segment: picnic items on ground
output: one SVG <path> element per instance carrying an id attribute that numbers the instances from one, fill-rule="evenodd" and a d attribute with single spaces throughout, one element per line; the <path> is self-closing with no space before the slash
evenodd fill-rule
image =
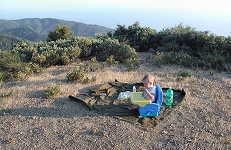
<path id="1" fill-rule="evenodd" d="M 98 114 L 110 116 L 132 123 L 141 125 L 144 127 L 154 127 L 159 123 L 164 120 L 164 119 L 172 110 L 177 109 L 179 105 L 183 102 L 184 102 L 184 98 L 186 94 L 184 90 L 176 89 L 172 89 L 174 93 L 174 98 L 173 105 L 170 107 L 166 106 L 164 102 L 160 108 L 160 111 L 158 115 L 159 116 L 154 116 L 143 118 L 145 117 L 139 117 L 143 115 L 142 109 L 136 110 L 128 110 L 129 103 L 130 99 L 119 100 L 117 99 L 120 92 L 132 91 L 134 85 L 136 87 L 137 91 L 138 92 L 142 92 L 141 88 L 143 85 L 143 83 L 125 83 L 115 80 L 115 82 L 109 82 L 95 87 L 95 88 L 91 89 L 85 93 L 79 93 L 76 95 L 69 95 L 70 100 L 72 100 L 85 104 L 89 110 L 93 111 Z M 168 89 L 169 88 L 167 88 L 162 88 L 164 94 Z M 165 100 L 165 94 L 163 96 Z"/>
<path id="2" fill-rule="evenodd" d="M 168 106 L 172 106 L 173 100 L 173 89 L 172 91 L 171 87 L 167 90 L 166 95 L 166 99 L 165 104 Z"/>

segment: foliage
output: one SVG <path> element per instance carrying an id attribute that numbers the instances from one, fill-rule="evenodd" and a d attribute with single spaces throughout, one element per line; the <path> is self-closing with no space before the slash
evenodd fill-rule
<path id="1" fill-rule="evenodd" d="M 23 40 L 18 38 L 14 36 L 8 35 L 0 34 L 0 49 L 5 50 L 11 50 L 14 46 L 14 45 L 18 43 L 23 42 Z"/>
<path id="2" fill-rule="evenodd" d="M 127 28 L 126 29 L 125 25 L 117 25 L 117 29 L 115 31 L 113 35 L 114 38 L 119 40 L 119 42 L 127 42 L 130 46 L 134 48 L 138 51 L 145 52 L 143 51 L 148 51 L 151 46 L 150 47 L 151 42 L 150 41 L 152 36 L 156 34 L 156 30 L 152 29 L 148 27 L 140 27 L 139 23 L 137 22 L 135 22 L 135 23 Z"/>
<path id="3" fill-rule="evenodd" d="M 127 28 L 125 25 L 118 25 L 112 37 L 119 40 L 121 42 L 126 42 L 138 51 L 147 51 L 152 48 L 161 55 L 157 55 L 157 62 L 161 63 L 176 64 L 191 67 L 201 67 L 209 69 L 227 70 L 226 64 L 231 64 L 231 37 L 218 36 L 213 34 L 211 34 L 207 31 L 197 31 L 196 29 L 189 26 L 183 26 L 183 24 L 180 24 L 174 27 L 170 28 L 163 29 L 162 31 L 158 32 L 152 29 L 144 27 L 140 27 L 138 22 L 136 22 Z M 109 38 L 112 35 L 108 34 Z"/>
<path id="4" fill-rule="evenodd" d="M 37 42 L 41 41 L 45 41 L 46 37 L 45 35 L 41 35 L 35 31 L 34 32 L 31 28 L 27 27 L 15 27 L 17 28 L 7 29 L 9 30 L 5 30 L 1 33 L 8 35 L 11 35 L 18 38 L 30 41 Z"/>
<path id="5" fill-rule="evenodd" d="M 185 77 L 191 77 L 191 73 L 189 71 L 185 70 L 181 70 L 180 72 L 180 76 L 187 78 Z"/>
<path id="6" fill-rule="evenodd" d="M 55 42 L 54 41 L 42 43 L 37 43 L 32 46 L 25 43 L 17 44 L 12 51 L 19 55 L 22 60 L 26 62 L 31 62 L 36 63 L 43 67 L 48 67 L 54 65 L 64 65 L 77 61 L 80 54 L 81 50 L 77 45 L 70 40 L 59 40 Z"/>
<path id="7" fill-rule="evenodd" d="M 7 50 L 11 50 L 15 44 L 19 43 L 24 41 L 32 43 L 34 42 L 45 41 L 49 32 L 55 28 L 58 24 L 60 25 L 64 25 L 69 26 L 71 30 L 75 36 L 90 37 L 96 37 L 98 33 L 102 33 L 104 34 L 111 30 L 110 29 L 102 26 L 94 25 L 89 25 L 81 23 L 71 21 L 67 21 L 58 19 L 46 18 L 42 19 L 36 18 L 26 18 L 28 19 L 12 20 L 0 20 L 0 49 Z"/>
<path id="8" fill-rule="evenodd" d="M 66 77 L 67 79 L 67 81 L 75 81 L 87 84 L 90 83 L 94 82 L 96 81 L 96 77 L 89 78 L 87 75 L 87 73 L 84 69 L 80 68 L 77 68 L 73 69 L 74 70 L 68 72 Z"/>
<path id="9" fill-rule="evenodd" d="M 125 60 L 128 58 L 138 59 L 138 56 L 135 50 L 128 45 L 124 43 L 120 43 L 117 39 L 113 39 L 108 37 L 102 36 L 100 36 L 96 39 L 86 38 L 82 38 L 76 37 L 72 39 L 72 42 L 77 44 L 81 49 L 82 50 L 80 56 L 81 59 L 90 59 L 94 57 L 99 61 L 106 61 L 107 58 L 112 57 L 117 61 L 121 63 L 125 63 Z"/>
<path id="10" fill-rule="evenodd" d="M 112 39 L 104 36 L 100 36 L 96 39 L 88 38 L 75 37 L 70 40 L 61 40 L 46 42 L 41 42 L 31 45 L 25 42 L 19 43 L 15 45 L 11 52 L 3 52 L 10 55 L 1 60 L 5 65 L 0 72 L 4 72 L 4 77 L 6 73 L 10 73 L 11 79 L 16 78 L 25 78 L 29 74 L 40 71 L 42 69 L 39 67 L 49 67 L 53 65 L 64 65 L 69 64 L 73 62 L 79 62 L 80 59 L 84 60 L 88 60 L 85 65 L 85 69 L 89 71 L 97 70 L 100 66 L 97 61 L 112 61 L 109 63 L 126 63 L 127 59 L 137 60 L 138 56 L 134 49 L 128 45 L 124 43 L 119 43 L 118 39 Z M 7 68 L 8 64 L 11 66 L 11 69 Z M 10 70 L 15 66 L 15 67 L 12 71 Z M 10 65 L 10 64 L 15 63 L 15 65 Z M 129 63 L 132 64 L 133 60 Z M 18 58 L 16 59 L 12 57 Z M 6 58 L 11 57 L 13 58 Z M 13 61 L 10 60 L 13 59 Z"/>
<path id="11" fill-rule="evenodd" d="M 197 64 L 197 60 L 196 60 L 191 56 L 185 52 L 181 51 L 177 52 L 157 52 L 156 56 L 155 57 L 155 63 L 160 64 L 174 64 L 181 65 L 187 67 L 191 67 L 196 65 Z"/>
<path id="12" fill-rule="evenodd" d="M 45 98 L 51 98 L 60 94 L 61 94 L 61 91 L 60 86 L 50 86 L 50 88 L 49 86 L 45 92 Z"/>
<path id="13" fill-rule="evenodd" d="M 11 92 L 7 92 L 1 93 L 1 97 L 4 98 L 9 97 L 13 95 L 13 90 L 9 91 Z"/>
<path id="14" fill-rule="evenodd" d="M 104 63 L 105 64 L 106 64 L 110 66 L 114 66 L 118 65 L 118 61 L 116 61 L 113 55 L 112 55 L 108 57 Z"/>
<path id="15" fill-rule="evenodd" d="M 69 26 L 64 25 L 63 27 L 62 27 L 58 25 L 58 27 L 57 25 L 54 31 L 50 31 L 48 35 L 47 42 L 61 40 L 61 39 L 64 40 L 70 40 L 73 36 Z"/>
<path id="16" fill-rule="evenodd" d="M 66 77 L 68 81 L 73 81 L 82 82 L 84 79 L 85 75 L 85 71 L 84 70 L 80 68 L 79 70 L 79 68 L 75 68 L 74 70 L 68 72 Z"/>
<path id="17" fill-rule="evenodd" d="M 139 67 L 139 61 L 136 59 L 129 58 L 127 59 L 126 59 L 125 63 L 125 67 L 126 67 L 128 71 L 133 71 L 138 69 Z"/>
<path id="18" fill-rule="evenodd" d="M 0 86 L 3 81 L 3 76 L 4 78 L 3 74 L 4 76 L 3 72 L 0 72 Z"/>
<path id="19" fill-rule="evenodd" d="M 91 78 L 88 77 L 84 78 L 83 83 L 86 84 L 92 83 L 96 82 L 96 77 L 95 76 Z"/>
<path id="20" fill-rule="evenodd" d="M 181 70 L 177 79 L 179 81 L 184 81 L 187 77 L 191 77 L 191 73 L 187 70 Z"/>
<path id="21" fill-rule="evenodd" d="M 154 49 L 155 54 L 154 64 L 175 64 L 187 67 L 198 67 L 206 69 L 228 70 L 230 68 L 231 60 L 231 37 L 218 36 L 210 33 L 207 31 L 198 31 L 188 26 L 184 26 L 181 24 L 171 28 L 166 28 L 159 32 L 150 28 L 140 26 L 138 22 L 136 22 L 132 25 L 127 27 L 124 25 L 118 25 L 114 33 L 112 31 L 106 35 L 98 35 L 97 38 L 72 37 L 69 26 L 57 26 L 54 31 L 50 32 L 48 42 L 41 42 L 33 44 L 29 44 L 26 42 L 22 42 L 15 45 L 11 51 L 0 51 L 0 81 L 5 81 L 17 78 L 26 78 L 27 75 L 40 71 L 42 67 L 48 67 L 54 65 L 64 65 L 83 60 L 86 62 L 79 71 L 74 71 L 69 75 L 70 81 L 80 80 L 80 82 L 87 83 L 92 80 L 86 76 L 87 72 L 95 71 L 100 67 L 99 62 L 104 62 L 104 64 L 113 65 L 120 63 L 124 63 L 128 71 L 134 70 L 139 68 L 138 56 L 136 51 L 147 51 L 151 48 Z M 153 61 L 149 55 L 145 61 Z M 81 72 L 85 73 L 81 79 L 77 79 L 81 74 Z M 24 33 L 24 29 L 20 32 L 14 31 L 18 33 Z M 4 45 L 4 41 L 0 44 Z"/>
<path id="22" fill-rule="evenodd" d="M 100 68 L 100 65 L 96 59 L 96 57 L 92 57 L 94 58 L 90 58 L 92 59 L 84 63 L 84 65 L 80 67 L 86 72 L 94 72 Z"/>
<path id="23" fill-rule="evenodd" d="M 27 75 L 31 74 L 35 72 L 39 72 L 40 71 L 40 67 L 38 67 L 38 65 L 31 63 L 26 63 L 22 62 L 19 56 L 15 54 L 8 51 L 0 51 L 0 72 L 2 80 L 5 81 L 11 80 L 15 78 L 20 78 L 20 74 L 24 74 L 24 78 Z"/>

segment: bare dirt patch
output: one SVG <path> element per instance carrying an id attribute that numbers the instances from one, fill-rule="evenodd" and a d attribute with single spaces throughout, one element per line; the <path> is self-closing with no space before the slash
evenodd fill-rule
<path id="1" fill-rule="evenodd" d="M 146 61 L 147 54 L 141 54 L 141 61 L 143 62 L 139 70 L 131 72 L 127 72 L 123 66 L 117 67 L 107 67 L 99 71 L 90 73 L 89 77 L 96 76 L 97 81 L 93 84 L 84 84 L 67 82 L 65 78 L 68 71 L 78 65 L 76 64 L 65 66 L 59 66 L 48 68 L 38 75 L 30 76 L 27 81 L 19 81 L 4 83 L 0 86 L 0 94 L 10 92 L 12 89 L 13 94 L 8 97 L 0 97 L 0 149 L 231 149 L 231 114 L 230 110 L 231 102 L 231 74 L 223 72 L 218 73 L 207 70 L 182 68 L 178 66 L 154 66 L 151 60 Z M 140 126 L 119 120 L 115 118 L 96 114 L 90 111 L 83 104 L 68 100 L 68 95 L 75 95 L 78 93 L 83 93 L 99 85 L 116 79 L 122 82 L 128 82 L 133 83 L 141 80 L 142 76 L 148 72 L 154 75 L 156 84 L 158 83 L 163 87 L 171 87 L 177 89 L 184 89 L 187 93 L 185 102 L 171 113 L 159 124 L 155 128 L 145 129 Z M 51 99 L 46 99 L 43 92 L 50 86 L 55 86 L 60 85 L 62 94 Z M 179 80 L 180 73 L 182 70 L 190 72 L 191 76 Z"/>

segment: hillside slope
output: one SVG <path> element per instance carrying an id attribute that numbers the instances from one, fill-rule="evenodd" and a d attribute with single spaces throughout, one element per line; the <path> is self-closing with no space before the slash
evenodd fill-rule
<path id="1" fill-rule="evenodd" d="M 2 33 L 8 35 L 10 35 L 24 39 L 35 42 L 44 41 L 45 41 L 47 37 L 46 35 L 42 35 L 38 33 L 27 27 L 18 27 L 16 28 L 15 28 L 3 31 Z"/>
<path id="2" fill-rule="evenodd" d="M 0 34 L 0 50 L 8 50 L 12 49 L 14 45 L 18 43 L 26 41 L 24 42 L 31 42 L 29 41 L 15 37 L 15 36 Z"/>
<path id="3" fill-rule="evenodd" d="M 25 18 L 27 19 L 13 20 L 0 20 L 0 33 L 2 33 L 6 31 L 6 30 L 10 30 L 9 31 L 16 28 L 28 28 L 39 34 L 44 35 L 46 35 L 58 25 L 65 25 L 69 26 L 76 36 L 93 37 L 100 33 L 106 33 L 112 29 L 107 28 L 102 26 L 95 25 L 91 25 L 77 22 L 73 21 L 68 21 L 59 19 L 47 18 L 42 19 L 36 18 Z"/>
<path id="4" fill-rule="evenodd" d="M 54 30 L 54 28 L 58 25 L 62 25 L 60 26 L 66 25 L 70 27 L 75 36 L 90 37 L 95 37 L 100 33 L 104 34 L 110 31 L 112 31 L 113 30 L 102 26 L 85 24 L 73 21 L 67 21 L 58 19 L 46 18 L 42 19 L 36 18 L 25 18 L 27 19 L 13 20 L 1 20 L 0 18 L 0 50 L 10 50 L 16 43 L 24 41 L 34 42 L 45 41 L 49 32 Z"/>

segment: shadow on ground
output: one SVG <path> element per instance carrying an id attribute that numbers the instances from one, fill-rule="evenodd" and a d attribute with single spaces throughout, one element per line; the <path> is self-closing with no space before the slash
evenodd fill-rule
<path id="1" fill-rule="evenodd" d="M 53 105 L 55 107 L 24 107 L 13 109 L 4 109 L 0 110 L 0 116 L 7 116 L 5 115 L 12 116 L 26 116 L 30 117 L 34 116 L 38 117 L 42 117 L 61 118 L 70 118 L 83 116 L 90 115 L 89 110 L 85 104 L 80 102 L 78 103 L 71 101 L 67 98 L 57 98 L 56 100 L 55 98 Z"/>

